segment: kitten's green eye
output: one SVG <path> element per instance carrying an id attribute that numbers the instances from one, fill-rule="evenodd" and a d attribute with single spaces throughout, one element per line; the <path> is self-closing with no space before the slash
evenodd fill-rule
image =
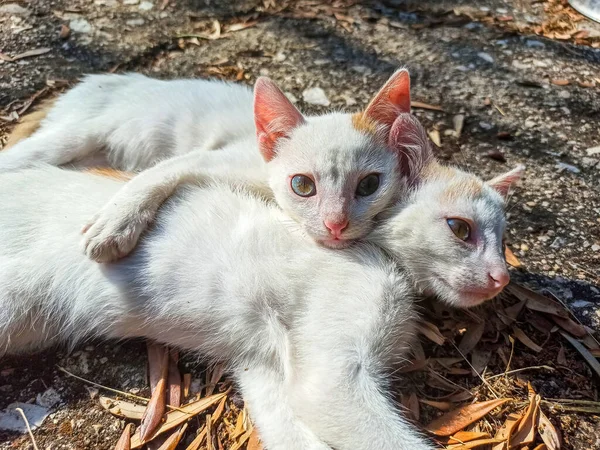
<path id="1" fill-rule="evenodd" d="M 378 189 L 380 182 L 379 174 L 370 174 L 365 177 L 359 182 L 355 193 L 359 196 L 364 197 L 372 195 Z"/>
<path id="2" fill-rule="evenodd" d="M 467 241 L 470 237 L 471 233 L 471 228 L 469 224 L 465 221 L 461 219 L 451 218 L 447 219 L 447 223 L 450 228 L 456 236 L 463 241 Z"/>
<path id="3" fill-rule="evenodd" d="M 313 180 L 307 176 L 303 175 L 294 175 L 291 180 L 291 187 L 294 192 L 298 195 L 302 197 L 310 197 L 316 194 L 316 188 L 315 184 Z"/>

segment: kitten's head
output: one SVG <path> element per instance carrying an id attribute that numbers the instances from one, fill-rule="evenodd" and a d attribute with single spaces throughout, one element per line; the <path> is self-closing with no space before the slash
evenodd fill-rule
<path id="1" fill-rule="evenodd" d="M 423 292 L 434 295 L 453 306 L 464 307 L 474 306 L 497 295 L 510 280 L 504 256 L 503 237 L 505 226 L 505 201 L 510 185 L 520 179 L 524 170 L 522 166 L 486 182 L 475 176 L 455 168 L 442 166 L 433 159 L 425 131 L 414 117 L 408 115 L 398 119 L 400 123 L 398 138 L 404 144 L 407 161 L 405 171 L 411 178 L 412 192 L 399 207 L 399 213 L 386 223 L 382 230 L 381 238 L 397 256 L 401 264 L 409 270 Z"/>
<path id="2" fill-rule="evenodd" d="M 354 114 L 331 113 L 320 117 L 305 118 L 271 80 L 260 78 L 255 85 L 255 120 L 260 151 L 267 162 L 270 174 L 270 184 L 278 204 L 291 217 L 317 242 L 332 248 L 342 248 L 363 237 L 372 229 L 376 216 L 394 203 L 401 191 L 402 180 L 399 170 L 399 150 L 390 139 L 392 125 L 398 114 L 410 111 L 410 84 L 408 71 L 402 70 L 395 73 L 377 94 L 364 111 Z"/>

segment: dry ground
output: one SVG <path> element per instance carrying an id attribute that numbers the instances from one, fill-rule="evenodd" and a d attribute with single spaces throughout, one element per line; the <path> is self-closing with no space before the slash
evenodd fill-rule
<path id="1" fill-rule="evenodd" d="M 359 108 L 398 65 L 408 66 L 413 76 L 413 99 L 442 108 L 414 110 L 430 131 L 438 130 L 439 156 L 488 178 L 523 162 L 527 167 L 527 178 L 511 199 L 508 245 L 523 265 L 512 273 L 515 280 L 562 299 L 584 324 L 596 330 L 600 321 L 600 147 L 598 121 L 600 117 L 600 50 L 592 47 L 600 42 L 600 26 L 562 13 L 560 0 L 500 0 L 441 2 L 361 1 L 312 1 L 108 0 L 0 0 L 0 135 L 3 140 L 21 113 L 87 72 L 136 71 L 163 78 L 215 76 L 251 84 L 260 74 L 272 77 L 308 111 L 321 113 L 331 108 Z M 13 401 L 29 401 L 52 386 L 62 398 L 55 412 L 35 434 L 44 448 L 112 448 L 124 424 L 100 408 L 83 384 L 62 374 L 56 364 L 102 384 L 147 395 L 143 343 L 95 343 L 69 354 L 60 351 L 0 361 L 0 410 Z M 525 382 L 529 380 L 544 398 L 573 398 L 598 402 L 598 379 L 573 349 L 555 332 L 543 334 L 524 315 L 519 325 L 544 349 L 538 353 L 517 342 L 511 368 L 546 365 L 555 369 L 525 371 L 494 387 L 521 401 L 527 397 Z M 600 423 L 597 406 L 594 413 L 560 412 L 543 403 L 542 407 L 564 434 L 564 448 L 585 449 L 600 448 Z M 487 332 L 479 346 L 495 351 L 487 365 L 492 374 L 507 368 L 497 348 L 508 345 L 507 334 Z M 491 395 L 476 376 L 444 372 L 453 381 L 487 399 Z M 403 388 L 423 396 L 442 394 L 427 389 L 425 374 L 409 374 Z M 331 105 L 321 106 L 304 102 L 302 93 L 313 86 L 322 88 Z M 26 437 L 0 432 L 0 449 L 29 447 Z M 439 316 L 430 318 L 452 342 L 460 335 Z M 426 348 L 428 355 L 456 356 L 450 342 L 433 349 Z M 182 368 L 201 378 L 201 366 L 184 358 Z M 461 113 L 466 118 L 461 136 L 453 135 L 455 117 Z M 451 324 L 468 324 L 474 315 L 465 314 Z M 479 317 L 493 317 L 493 304 L 479 312 Z M 22 53 L 40 49 L 40 54 L 9 61 Z M 425 408 L 422 415 L 433 418 L 437 411 Z M 567 362 L 556 358 L 562 351 Z"/>

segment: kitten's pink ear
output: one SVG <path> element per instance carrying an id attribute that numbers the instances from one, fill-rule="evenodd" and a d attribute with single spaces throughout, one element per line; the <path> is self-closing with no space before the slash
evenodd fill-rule
<path id="1" fill-rule="evenodd" d="M 275 149 L 278 139 L 287 137 L 294 128 L 306 122 L 305 119 L 295 106 L 290 102 L 284 94 L 273 81 L 265 77 L 259 77 L 256 82 L 254 89 L 254 116 L 259 147 L 261 153 L 266 162 L 270 161 L 275 155 Z"/>
<path id="2" fill-rule="evenodd" d="M 393 74 L 369 104 L 365 110 L 364 115 L 375 122 L 385 125 L 391 126 L 394 122 L 400 113 L 410 113 L 411 109 L 410 90 L 410 77 L 407 69 L 400 69 Z"/>
<path id="3" fill-rule="evenodd" d="M 498 193 L 504 197 L 506 197 L 512 184 L 520 180 L 524 174 L 525 169 L 525 165 L 519 165 L 514 169 L 504 174 L 498 176 L 493 179 L 488 181 L 487 184 L 497 191 Z"/>
<path id="4" fill-rule="evenodd" d="M 401 113 L 394 121 L 390 130 L 388 145 L 392 148 L 397 151 L 400 165 L 401 174 L 407 178 L 409 185 L 413 185 L 419 182 L 420 176 L 424 167 L 434 161 L 434 157 L 426 131 L 414 115 L 407 113 Z"/>

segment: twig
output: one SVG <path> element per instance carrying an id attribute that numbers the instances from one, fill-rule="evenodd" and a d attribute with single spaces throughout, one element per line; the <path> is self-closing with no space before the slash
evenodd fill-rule
<path id="1" fill-rule="evenodd" d="M 112 388 L 108 387 L 92 381 L 86 379 L 72 373 L 62 367 L 57 365 L 58 369 L 68 375 L 79 380 L 97 387 L 110 391 L 136 400 L 141 401 L 148 403 L 150 399 L 132 394 Z M 182 412 L 186 412 L 180 408 L 171 405 L 167 405 L 167 408 Z"/>
<path id="2" fill-rule="evenodd" d="M 39 450 L 31 429 L 27 418 L 24 412 L 21 408 L 15 408 L 16 411 L 20 413 L 25 423 L 28 432 L 32 442 L 34 449 L 35 450 Z"/>
<path id="3" fill-rule="evenodd" d="M 504 375 L 507 375 L 509 372 L 510 367 L 514 353 L 515 343 L 515 339 L 511 336 L 509 334 L 509 340 L 511 343 L 511 351 L 507 365 L 506 369 L 505 370 Z"/>
<path id="4" fill-rule="evenodd" d="M 456 345 L 453 341 L 452 344 L 456 350 L 462 357 L 467 363 L 470 367 L 490 390 L 496 399 L 500 398 L 491 385 L 475 368 L 468 360 L 465 355 L 461 352 L 457 345 Z"/>
<path id="5" fill-rule="evenodd" d="M 533 366 L 507 371 L 503 373 L 494 375 L 488 376 L 488 380 L 511 374 L 518 373 L 523 371 L 532 370 L 544 369 L 552 371 L 556 370 L 552 367 L 544 365 L 540 365 L 542 366 Z"/>

